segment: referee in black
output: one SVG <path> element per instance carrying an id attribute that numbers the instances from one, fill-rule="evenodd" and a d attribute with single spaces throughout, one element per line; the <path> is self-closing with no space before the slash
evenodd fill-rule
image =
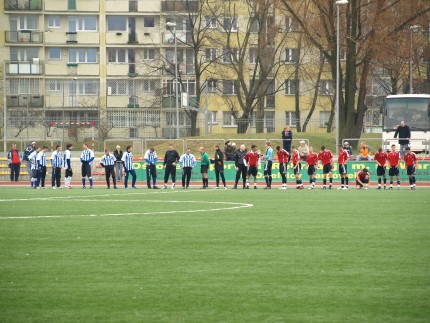
<path id="1" fill-rule="evenodd" d="M 240 177 L 242 177 L 243 183 L 243 187 L 244 189 L 246 184 L 247 170 L 247 166 L 245 166 L 243 158 L 247 153 L 247 151 L 244 144 L 241 144 L 238 150 L 235 151 L 234 156 L 235 165 L 236 173 L 235 183 L 233 189 L 237 189 L 237 187 Z"/>
<path id="2" fill-rule="evenodd" d="M 163 168 L 165 169 L 164 182 L 164 189 L 167 189 L 167 185 L 170 174 L 171 175 L 172 181 L 172 189 L 176 188 L 175 187 L 176 177 L 176 166 L 179 161 L 180 157 L 177 151 L 173 149 L 173 145 L 169 143 L 169 149 L 166 151 L 163 163 Z"/>
<path id="3" fill-rule="evenodd" d="M 116 182 L 115 167 L 115 163 L 117 159 L 113 154 L 110 154 L 110 151 L 107 147 L 105 150 L 105 155 L 101 158 L 100 163 L 105 169 L 105 174 L 106 178 L 107 188 L 110 189 L 110 177 L 112 176 L 113 183 L 114 187 L 112 188 L 117 189 Z"/>

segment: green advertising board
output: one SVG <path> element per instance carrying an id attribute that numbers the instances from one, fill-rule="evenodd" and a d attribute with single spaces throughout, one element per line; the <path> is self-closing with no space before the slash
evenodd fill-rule
<path id="1" fill-rule="evenodd" d="M 355 178 L 357 172 L 365 167 L 369 169 L 371 177 L 371 181 L 377 181 L 376 170 L 377 166 L 376 162 L 354 162 L 348 162 L 348 176 L 350 180 Z M 417 182 L 430 182 L 430 162 L 424 161 L 419 163 L 416 169 L 416 178 Z M 234 162 L 225 162 L 225 177 L 227 181 L 234 181 L 236 172 Z M 141 181 L 146 181 L 146 166 L 144 162 L 135 162 L 134 165 L 137 175 L 137 179 Z M 281 177 L 279 173 L 279 163 L 275 161 L 272 168 L 272 176 L 274 182 L 281 182 Z M 200 163 L 198 162 L 192 173 L 191 181 L 201 181 Z M 156 166 L 157 170 L 157 176 L 158 182 L 163 181 L 164 173 L 163 164 L 159 162 Z M 400 173 L 401 181 L 404 182 L 408 180 L 404 163 L 400 163 Z M 333 182 L 340 182 L 340 177 L 338 173 L 338 166 L 335 162 L 333 172 Z M 264 168 L 264 162 L 259 165 L 258 179 L 264 180 L 263 172 Z M 212 164 L 208 175 L 209 181 L 215 181 L 215 173 Z M 303 181 L 305 182 L 309 180 L 307 173 L 307 168 L 303 167 L 301 172 Z M 292 169 L 288 168 L 287 180 L 291 181 L 295 179 Z M 317 169 L 316 177 L 317 181 L 322 179 L 322 166 Z M 180 180 L 181 172 L 181 168 L 177 164 L 177 180 Z M 305 166 L 304 161 L 301 165 Z M 388 176 L 388 167 L 387 169 L 387 178 Z"/>

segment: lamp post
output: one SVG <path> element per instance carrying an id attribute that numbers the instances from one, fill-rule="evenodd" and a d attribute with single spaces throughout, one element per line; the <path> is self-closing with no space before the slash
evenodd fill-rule
<path id="1" fill-rule="evenodd" d="M 413 32 L 415 32 L 419 30 L 420 26 L 418 25 L 413 25 L 409 27 L 410 29 L 410 54 L 409 69 L 409 73 L 410 81 L 409 79 L 410 85 L 410 94 L 413 94 Z"/>
<path id="2" fill-rule="evenodd" d="M 175 99 L 176 119 L 176 139 L 179 139 L 179 103 L 178 98 L 179 100 L 178 93 L 178 76 L 177 55 L 177 38 L 176 31 L 177 33 L 176 27 L 176 23 L 172 22 L 168 22 L 167 21 L 166 26 L 171 27 L 173 27 L 174 43 L 174 56 L 175 76 Z"/>
<path id="3" fill-rule="evenodd" d="M 348 0 L 336 0 L 337 17 L 336 22 L 337 25 L 336 30 L 336 37 L 337 35 L 336 44 L 336 97 L 335 102 L 336 102 L 335 106 L 336 122 L 336 150 L 338 150 L 339 140 L 339 123 L 340 125 L 339 118 L 340 120 L 339 113 L 339 103 L 340 81 L 340 42 L 339 38 L 340 28 L 340 22 L 339 24 L 340 18 L 339 19 L 340 11 L 340 5 L 344 5 L 348 4 Z"/>

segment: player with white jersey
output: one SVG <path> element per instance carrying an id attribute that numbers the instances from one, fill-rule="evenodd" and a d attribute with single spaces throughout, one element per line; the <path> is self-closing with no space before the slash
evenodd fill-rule
<path id="1" fill-rule="evenodd" d="M 42 150 L 37 154 L 36 159 L 38 170 L 38 181 L 37 188 L 39 188 L 39 183 L 41 188 L 45 188 L 46 168 L 47 165 L 46 160 L 46 152 L 48 151 L 48 147 L 47 146 L 43 146 Z"/>
<path id="2" fill-rule="evenodd" d="M 61 186 L 61 178 L 62 158 L 62 149 L 61 145 L 57 145 L 51 156 L 52 174 L 52 189 L 56 189 L 56 188 Z"/>
<path id="3" fill-rule="evenodd" d="M 70 185 L 73 174 L 72 167 L 72 160 L 71 151 L 73 147 L 73 145 L 71 144 L 67 144 L 66 147 L 66 151 L 64 152 L 63 167 L 65 171 L 65 188 L 68 189 L 72 187 Z"/>
<path id="4" fill-rule="evenodd" d="M 84 190 L 87 186 L 85 185 L 86 181 L 85 177 L 88 177 L 90 185 L 90 189 L 94 188 L 93 187 L 93 182 L 91 168 L 91 164 L 94 159 L 94 155 L 93 151 L 89 149 L 87 144 L 85 142 L 83 145 L 83 150 L 81 154 L 80 160 L 82 164 L 81 170 L 82 174 L 82 185 Z"/>
<path id="5" fill-rule="evenodd" d="M 30 168 L 31 174 L 31 178 L 30 180 L 31 184 L 31 188 L 32 188 L 36 189 L 38 186 L 38 173 L 37 156 L 40 151 L 41 151 L 41 147 L 35 147 L 35 151 L 32 152 L 28 157 L 28 159 L 31 165 Z"/>

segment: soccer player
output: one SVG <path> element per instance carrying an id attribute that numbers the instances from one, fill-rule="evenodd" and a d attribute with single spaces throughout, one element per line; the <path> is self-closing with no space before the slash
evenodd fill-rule
<path id="1" fill-rule="evenodd" d="M 266 142 L 266 151 L 264 155 L 262 157 L 265 163 L 264 171 L 264 175 L 266 183 L 266 185 L 265 189 L 271 189 L 272 179 L 272 168 L 274 152 L 271 146 L 271 142 Z"/>
<path id="2" fill-rule="evenodd" d="M 318 156 L 319 161 L 322 163 L 323 167 L 323 187 L 324 191 L 326 188 L 327 178 L 327 173 L 329 176 L 329 189 L 333 188 L 332 187 L 332 180 L 333 156 L 330 150 L 326 149 L 326 147 L 325 146 L 321 146 L 321 150 Z"/>
<path id="3" fill-rule="evenodd" d="M 225 180 L 224 171 L 224 155 L 222 151 L 219 147 L 219 145 L 214 145 L 215 153 L 214 157 L 212 160 L 213 164 L 214 162 L 214 167 L 216 178 L 216 189 L 219 189 L 219 178 L 221 175 L 222 182 L 225 190 L 226 189 L 227 189 Z"/>
<path id="4" fill-rule="evenodd" d="M 134 189 L 138 189 L 135 185 L 137 177 L 134 169 L 133 160 L 133 156 L 132 152 L 133 150 L 133 146 L 129 145 L 126 146 L 126 151 L 123 155 L 122 159 L 124 167 L 126 173 L 124 179 L 124 185 L 125 189 L 128 189 L 128 181 L 129 173 L 132 177 L 132 188 Z"/>
<path id="5" fill-rule="evenodd" d="M 367 190 L 368 188 L 369 179 L 370 179 L 367 168 L 363 168 L 362 170 L 357 173 L 356 178 L 356 188 L 359 189 L 363 188 Z"/>
<path id="6" fill-rule="evenodd" d="M 291 159 L 293 167 L 293 171 L 296 179 L 296 188 L 299 189 L 303 189 L 304 187 L 301 178 L 301 162 L 300 164 L 301 159 L 300 154 L 296 146 L 292 146 L 291 148 L 293 152 L 292 158 Z"/>
<path id="7" fill-rule="evenodd" d="M 251 151 L 247 152 L 247 153 L 244 157 L 244 164 L 247 168 L 247 172 L 246 189 L 249 189 L 249 180 L 252 175 L 254 179 L 254 189 L 257 189 L 257 182 L 258 166 L 260 162 L 260 156 L 258 152 L 257 151 L 257 146 L 255 145 L 251 145 Z"/>
<path id="8" fill-rule="evenodd" d="M 112 175 L 113 187 L 115 189 L 117 189 L 116 181 L 115 166 L 117 159 L 112 153 L 111 155 L 109 148 L 105 148 L 105 154 L 101 157 L 100 162 L 100 163 L 105 169 L 105 176 L 107 185 L 107 189 L 110 189 L 110 178 Z"/>
<path id="9" fill-rule="evenodd" d="M 201 153 L 201 157 L 200 161 L 201 165 L 202 183 L 203 183 L 202 189 L 207 189 L 208 187 L 208 171 L 210 163 L 209 157 L 204 148 L 200 146 L 199 151 Z"/>
<path id="10" fill-rule="evenodd" d="M 66 151 L 64 152 L 64 156 L 63 167 L 65 170 L 65 187 L 66 189 L 70 189 L 71 187 L 70 185 L 73 174 L 72 167 L 72 162 L 71 151 L 73 147 L 73 145 L 71 144 L 67 144 L 66 147 Z"/>
<path id="11" fill-rule="evenodd" d="M 416 165 L 418 164 L 418 160 L 416 155 L 415 153 L 411 151 L 410 147 L 406 147 L 405 150 L 405 154 L 403 158 L 405 162 L 407 169 L 407 174 L 409 177 L 409 182 L 411 190 L 415 190 L 416 188 L 416 180 L 415 175 Z"/>
<path id="12" fill-rule="evenodd" d="M 180 165 L 182 169 L 182 188 L 184 189 L 188 189 L 191 177 L 191 172 L 193 168 L 194 168 L 196 164 L 196 160 L 195 156 L 191 154 L 191 150 L 187 147 L 186 152 L 186 153 L 181 156 L 179 160 Z"/>
<path id="13" fill-rule="evenodd" d="M 306 159 L 307 166 L 310 183 L 310 185 L 309 189 L 314 189 L 315 183 L 316 166 L 318 162 L 318 154 L 315 153 L 312 146 L 310 146 L 309 149 L 309 153 Z"/>
<path id="14" fill-rule="evenodd" d="M 166 151 L 163 163 L 163 168 L 165 169 L 164 184 L 164 189 L 167 189 L 167 185 L 169 177 L 171 174 L 172 184 L 171 188 L 175 189 L 176 175 L 176 165 L 179 161 L 180 157 L 177 151 L 175 150 L 174 149 L 172 144 L 169 144 L 169 149 Z"/>
<path id="15" fill-rule="evenodd" d="M 30 180 L 31 184 L 31 188 L 32 188 L 36 189 L 38 186 L 39 185 L 38 180 L 38 171 L 37 156 L 40 151 L 41 151 L 41 147 L 35 147 L 35 149 L 28 157 L 29 160 L 31 164 L 31 178 Z"/>
<path id="16" fill-rule="evenodd" d="M 384 187 L 384 191 L 386 188 L 386 180 L 387 182 L 386 175 L 386 165 L 388 157 L 388 153 L 384 152 L 382 148 L 379 148 L 376 154 L 375 154 L 373 158 L 377 163 L 377 167 L 378 185 L 378 190 L 381 190 L 381 185 L 382 179 L 383 177 Z"/>
<path id="17" fill-rule="evenodd" d="M 152 179 L 152 189 L 159 189 L 156 185 L 156 181 L 157 177 L 156 172 L 156 165 L 158 158 L 154 148 L 150 148 L 150 149 L 146 151 L 144 155 L 144 159 L 146 163 L 146 167 L 147 185 L 148 189 L 151 189 L 151 177 Z"/>
<path id="18" fill-rule="evenodd" d="M 90 189 L 94 188 L 93 187 L 93 182 L 92 175 L 91 164 L 94 159 L 94 155 L 93 151 L 89 149 L 87 144 L 85 142 L 83 145 L 83 150 L 81 154 L 80 160 L 82 164 L 81 168 L 82 182 L 82 188 L 85 189 L 86 187 L 86 181 L 85 177 L 88 177 L 90 185 Z"/>
<path id="19" fill-rule="evenodd" d="M 337 189 L 348 189 L 348 183 L 347 164 L 348 160 L 349 162 L 350 156 L 346 149 L 344 149 L 342 145 L 338 145 L 338 152 L 339 150 L 338 159 L 338 164 L 339 172 L 341 179 L 341 187 Z"/>
<path id="20" fill-rule="evenodd" d="M 243 189 L 245 189 L 246 184 L 247 168 L 244 163 L 243 159 L 247 153 L 247 152 L 246 148 L 244 144 L 241 144 L 238 150 L 235 151 L 234 157 L 236 173 L 235 183 L 233 189 L 237 189 L 237 187 L 240 177 L 242 177 L 243 185 Z"/>
<path id="21" fill-rule="evenodd" d="M 39 188 L 39 183 L 41 187 L 41 188 L 45 189 L 46 166 L 46 152 L 48 151 L 48 147 L 47 146 L 43 146 L 42 150 L 38 152 L 36 159 L 38 170 L 38 179 L 37 188 Z"/>
<path id="22" fill-rule="evenodd" d="M 397 179 L 397 189 L 400 189 L 400 184 L 399 167 L 400 161 L 401 159 L 399 151 L 396 151 L 396 146 L 393 144 L 391 147 L 391 151 L 388 155 L 387 157 L 390 167 L 389 171 L 390 181 L 390 185 L 389 189 L 392 190 L 393 188 L 393 179 L 395 175 Z"/>
<path id="23" fill-rule="evenodd" d="M 51 156 L 52 174 L 52 189 L 55 189 L 60 187 L 61 179 L 62 157 L 62 149 L 61 145 L 57 145 Z"/>
<path id="24" fill-rule="evenodd" d="M 288 162 L 290 155 L 285 149 L 281 149 L 281 148 L 282 147 L 278 146 L 276 147 L 277 151 L 277 155 L 279 164 L 279 170 L 282 180 L 282 185 L 280 189 L 287 189 L 287 168 Z"/>

